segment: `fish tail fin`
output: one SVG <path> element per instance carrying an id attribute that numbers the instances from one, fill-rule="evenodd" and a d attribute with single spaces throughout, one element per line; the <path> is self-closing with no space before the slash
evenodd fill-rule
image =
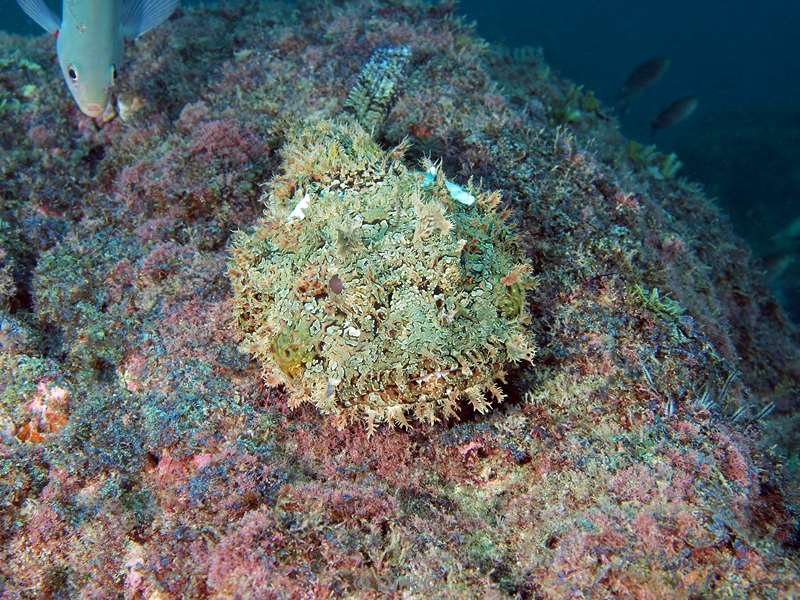
<path id="1" fill-rule="evenodd" d="M 122 8 L 122 29 L 124 37 L 136 38 L 153 29 L 170 17 L 179 4 L 179 0 L 124 0 Z"/>
<path id="2" fill-rule="evenodd" d="M 28 16 L 49 33 L 56 33 L 60 27 L 60 21 L 56 15 L 46 4 L 43 0 L 17 0 L 17 3 L 23 11 Z"/>

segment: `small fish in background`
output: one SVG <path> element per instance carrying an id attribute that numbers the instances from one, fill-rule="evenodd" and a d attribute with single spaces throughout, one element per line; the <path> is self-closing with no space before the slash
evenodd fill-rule
<path id="1" fill-rule="evenodd" d="M 797 306 L 797 299 L 800 292 L 800 271 L 797 250 L 793 251 L 788 250 L 784 251 L 778 251 L 759 257 L 764 268 L 763 274 L 769 287 L 781 305 L 788 310 L 793 306 Z"/>
<path id="2" fill-rule="evenodd" d="M 671 127 L 685 120 L 694 113 L 700 103 L 697 98 L 692 95 L 676 100 L 659 113 L 651 123 L 651 135 L 656 133 L 658 130 Z"/>
<path id="3" fill-rule="evenodd" d="M 616 102 L 622 114 L 627 112 L 630 106 L 630 102 L 644 90 L 658 82 L 666 72 L 671 64 L 671 60 L 665 57 L 654 57 L 642 63 L 635 67 L 626 80 L 617 96 Z"/>
<path id="4" fill-rule="evenodd" d="M 44 0 L 17 0 L 18 5 L 32 19 L 43 28 L 57 37 L 56 43 L 58 59 L 65 81 L 80 110 L 89 117 L 100 117 L 109 105 L 109 93 L 116 82 L 122 57 L 123 38 L 135 38 L 158 26 L 170 16 L 178 5 L 178 0 L 63 0 L 61 19 L 48 7 Z"/>
<path id="5" fill-rule="evenodd" d="M 800 247 L 800 216 L 793 220 L 785 227 L 771 237 L 770 240 L 774 246 L 782 251 L 790 250 L 797 251 Z"/>
<path id="6" fill-rule="evenodd" d="M 771 283 L 777 282 L 784 278 L 787 273 L 797 261 L 797 255 L 793 253 L 779 252 L 762 257 L 761 259 L 766 269 L 767 280 Z"/>
<path id="7" fill-rule="evenodd" d="M 800 217 L 796 217 L 787 226 L 769 238 L 770 248 L 768 252 L 760 257 L 766 270 L 765 276 L 774 290 L 798 285 L 797 278 L 797 267 L 800 257 Z"/>

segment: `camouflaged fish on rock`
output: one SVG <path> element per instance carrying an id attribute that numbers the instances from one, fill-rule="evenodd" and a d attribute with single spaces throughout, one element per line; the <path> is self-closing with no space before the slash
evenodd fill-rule
<path id="1" fill-rule="evenodd" d="M 122 55 L 124 38 L 135 38 L 158 26 L 169 17 L 178 5 L 178 0 L 63 0 L 61 19 L 46 5 L 45 0 L 16 0 L 25 13 L 47 31 L 57 36 L 57 52 L 59 64 L 68 87 L 81 111 L 88 116 L 95 117 L 102 115 L 109 102 L 110 91 L 116 82 Z"/>
<path id="2" fill-rule="evenodd" d="M 518 238 L 499 207 L 501 195 L 447 182 L 440 167 L 426 162 L 423 173 L 403 165 L 402 147 L 385 152 L 360 125 L 348 119 L 305 123 L 292 132 L 283 151 L 283 174 L 272 180 L 264 214 L 251 231 L 234 234 L 228 273 L 232 283 L 234 312 L 242 337 L 241 349 L 257 358 L 268 385 L 286 385 L 291 408 L 309 402 L 339 427 L 361 420 L 371 434 L 382 424 L 407 428 L 413 420 L 429 423 L 458 416 L 465 406 L 483 414 L 506 397 L 498 382 L 504 379 L 508 365 L 533 359 L 534 348 L 525 293 L 535 283 Z"/>

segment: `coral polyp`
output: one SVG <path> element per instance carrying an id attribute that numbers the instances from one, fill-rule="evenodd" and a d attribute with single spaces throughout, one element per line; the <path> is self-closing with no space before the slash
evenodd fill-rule
<path id="1" fill-rule="evenodd" d="M 477 202 L 469 207 L 453 199 L 441 174 L 432 185 L 424 185 L 424 173 L 405 167 L 399 151 L 383 151 L 356 122 L 323 121 L 302 125 L 292 136 L 285 151 L 284 174 L 274 182 L 265 203 L 269 207 L 252 232 L 235 235 L 229 273 L 233 285 L 236 317 L 243 336 L 241 347 L 259 360 L 267 383 L 287 386 L 291 407 L 310 402 L 340 426 L 362 419 L 371 432 L 381 423 L 408 427 L 412 418 L 429 423 L 458 416 L 461 404 L 466 402 L 482 413 L 505 396 L 495 382 L 503 378 L 508 364 L 532 357 L 533 343 L 524 326 L 529 320 L 524 296 L 531 279 L 515 233 L 497 209 L 500 196 L 472 190 Z"/>

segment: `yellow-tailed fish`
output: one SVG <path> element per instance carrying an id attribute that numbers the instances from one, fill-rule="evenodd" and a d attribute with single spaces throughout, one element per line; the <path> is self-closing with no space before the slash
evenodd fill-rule
<path id="1" fill-rule="evenodd" d="M 117 78 L 123 50 L 123 38 L 135 38 L 156 27 L 170 16 L 178 4 L 178 0 L 63 0 L 61 19 L 46 4 L 44 0 L 16 0 L 25 13 L 47 31 L 57 36 L 57 52 L 59 64 L 68 87 L 81 111 L 89 117 L 98 117 L 103 113 L 109 101 L 109 94 Z"/>

